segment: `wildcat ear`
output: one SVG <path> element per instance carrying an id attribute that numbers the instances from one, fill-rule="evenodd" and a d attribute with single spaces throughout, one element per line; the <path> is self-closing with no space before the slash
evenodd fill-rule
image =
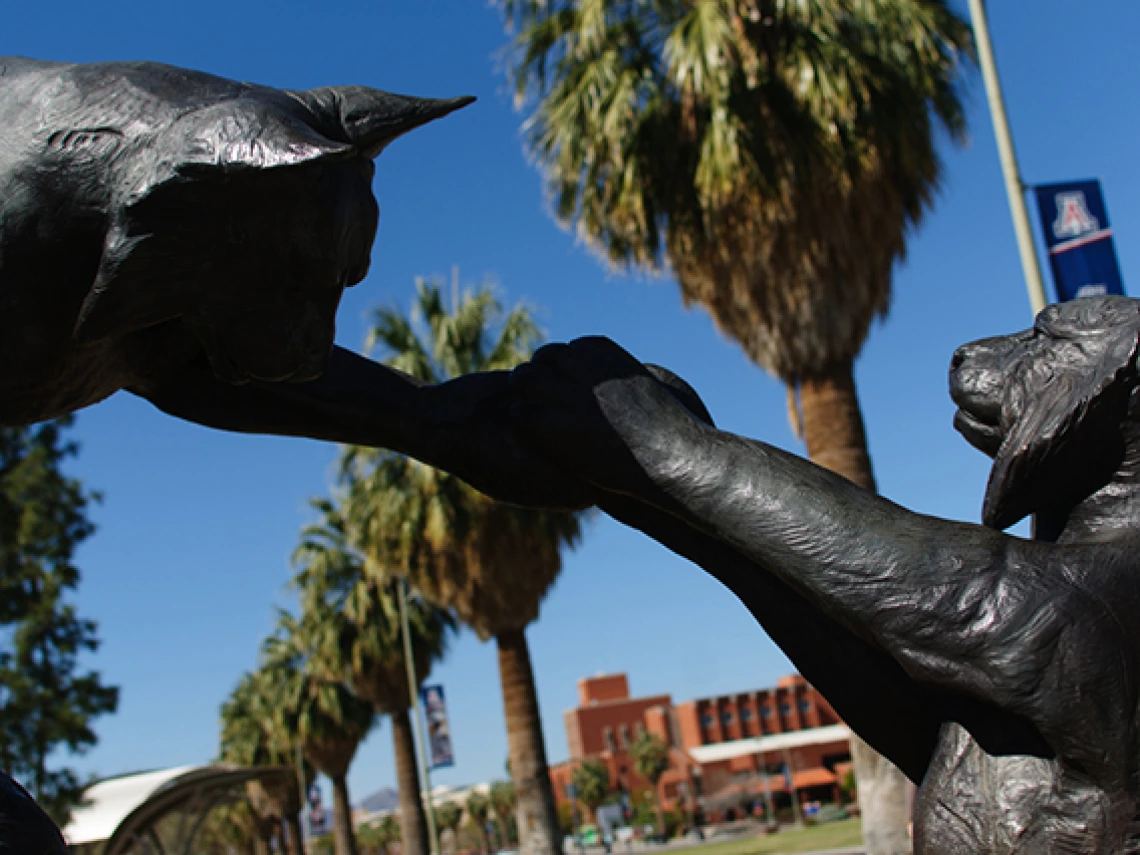
<path id="1" fill-rule="evenodd" d="M 470 95 L 447 99 L 431 99 L 399 95 L 362 86 L 339 86 L 289 92 L 311 112 L 319 129 L 333 138 L 350 143 L 362 154 L 370 158 L 377 156 L 390 142 L 410 131 L 472 103 L 476 99 Z"/>
<path id="2" fill-rule="evenodd" d="M 294 113 L 299 112 L 293 102 L 249 96 L 216 103 L 187 113 L 167 127 L 133 162 L 130 174 L 123 177 L 120 201 L 126 208 L 134 205 L 164 185 L 201 176 L 293 166 L 324 159 L 348 158 L 356 154 L 351 144 L 326 137 Z"/>

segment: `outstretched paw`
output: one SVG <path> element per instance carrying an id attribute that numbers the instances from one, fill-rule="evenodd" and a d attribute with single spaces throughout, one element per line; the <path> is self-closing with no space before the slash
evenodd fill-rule
<path id="1" fill-rule="evenodd" d="M 691 388 L 669 370 L 646 366 L 606 338 L 591 337 L 564 344 L 549 345 L 537 351 L 531 362 L 514 369 L 510 380 L 514 401 L 511 412 L 513 429 L 535 453 L 563 470 L 603 490 L 635 494 L 647 484 L 643 452 L 657 446 L 678 426 L 695 418 L 712 424 L 706 408 Z"/>

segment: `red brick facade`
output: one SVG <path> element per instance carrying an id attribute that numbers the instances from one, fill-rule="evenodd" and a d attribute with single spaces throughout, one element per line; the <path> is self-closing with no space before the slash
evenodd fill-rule
<path id="1" fill-rule="evenodd" d="M 760 753 L 755 746 L 773 744 L 772 740 L 744 741 L 843 724 L 828 702 L 798 674 L 781 679 L 775 687 L 720 697 L 698 699 L 673 705 L 668 695 L 631 699 L 626 674 L 615 674 L 582 679 L 578 684 L 580 706 L 563 714 L 571 759 L 550 769 L 557 801 L 564 802 L 574 767 L 581 759 L 599 759 L 607 765 L 612 788 L 637 793 L 650 785 L 636 773 L 626 748 L 642 728 L 660 737 L 672 750 L 671 764 L 659 783 L 659 794 L 666 808 L 693 809 L 699 802 L 712 804 L 734 787 L 754 790 L 760 780 L 772 794 L 787 793 L 784 774 L 785 764 L 791 767 L 794 788 L 804 796 L 832 798 L 838 794 L 837 786 L 849 764 L 849 747 L 845 735 L 811 745 L 813 734 L 803 733 L 804 739 L 776 740 L 796 745 Z M 706 749 L 727 743 L 722 751 Z"/>
<path id="2" fill-rule="evenodd" d="M 781 679 L 775 688 L 757 690 L 730 696 L 701 699 L 679 703 L 675 708 L 683 747 L 688 748 L 750 737 L 771 735 L 841 723 L 838 716 L 824 697 L 799 675 L 792 675 Z"/>

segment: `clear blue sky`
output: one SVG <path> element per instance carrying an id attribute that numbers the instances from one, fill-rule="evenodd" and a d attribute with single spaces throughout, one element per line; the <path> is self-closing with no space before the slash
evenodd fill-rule
<path id="1" fill-rule="evenodd" d="M 379 159 L 375 185 L 383 216 L 370 277 L 347 295 L 340 312 L 339 342 L 359 348 L 367 309 L 379 303 L 409 304 L 415 275 L 445 274 L 457 264 L 464 282 L 493 278 L 510 300 L 534 304 L 551 339 L 605 333 L 642 358 L 670 366 L 695 384 L 723 428 L 794 449 L 781 387 L 746 361 L 700 311 L 683 311 L 674 282 L 613 276 L 547 216 L 539 176 L 521 153 L 519 125 L 495 58 L 505 39 L 499 16 L 487 3 L 145 1 L 9 3 L 0 32 L 0 53 L 60 60 L 152 59 L 287 88 L 352 83 L 430 96 L 477 95 L 476 105 L 393 144 Z M 75 434 L 83 449 L 72 470 L 107 498 L 94 514 L 99 530 L 78 556 L 84 576 L 77 602 L 82 614 L 98 620 L 104 647 L 88 661 L 122 689 L 119 713 L 97 722 L 100 744 L 77 765 L 99 775 L 209 760 L 216 752 L 219 705 L 243 671 L 254 666 L 258 643 L 272 626 L 272 606 L 287 603 L 288 560 L 310 496 L 326 491 L 334 449 L 316 442 L 227 435 L 175 421 L 124 394 L 80 414 Z M 1030 315 L 979 74 L 967 85 L 972 143 L 946 154 L 945 188 L 897 272 L 892 315 L 874 330 L 856 369 L 877 477 L 884 495 L 919 512 L 977 521 L 988 465 L 953 432 L 945 379 L 950 353 L 961 342 L 1028 326 Z M 561 713 L 576 704 L 575 680 L 598 671 L 628 671 L 635 694 L 667 692 L 680 699 L 761 687 L 790 670 L 787 662 L 733 597 L 703 573 L 640 535 L 599 517 L 573 555 L 529 633 L 550 760 L 567 757 Z M 1140 8 L 1136 0 L 1038 1 L 992 3 L 991 26 L 1023 173 L 1029 183 L 1100 176 L 1104 183 L 1126 285 L 1140 277 L 1140 186 L 1135 163 L 1140 126 L 1140 73 L 1134 55 Z M 447 686 L 458 765 L 435 779 L 454 784 L 503 776 L 506 745 L 494 649 L 465 632 L 432 676 Z M 355 799 L 394 782 L 389 726 L 384 722 L 362 747 L 349 778 Z"/>

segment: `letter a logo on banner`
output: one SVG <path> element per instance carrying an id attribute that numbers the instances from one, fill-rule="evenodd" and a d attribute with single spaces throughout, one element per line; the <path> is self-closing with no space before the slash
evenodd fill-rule
<path id="1" fill-rule="evenodd" d="M 1062 239 L 1078 237 L 1084 234 L 1095 231 L 1099 228 L 1099 221 L 1089 212 L 1084 193 L 1080 191 L 1055 193 L 1055 202 L 1057 210 L 1057 217 L 1053 224 L 1053 231 L 1056 239 Z"/>
<path id="2" fill-rule="evenodd" d="M 1043 232 L 1059 301 L 1065 301 L 1090 296 L 1124 293 L 1104 198 L 1098 181 L 1090 180 L 1035 187 Z"/>

